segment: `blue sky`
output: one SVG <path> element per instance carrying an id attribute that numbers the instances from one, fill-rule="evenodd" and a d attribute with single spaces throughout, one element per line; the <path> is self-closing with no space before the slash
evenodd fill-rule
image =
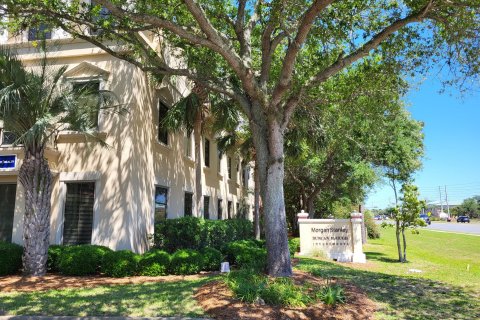
<path id="1" fill-rule="evenodd" d="M 439 80 L 433 77 L 423 82 L 417 90 L 412 90 L 405 99 L 409 105 L 408 109 L 416 120 L 424 121 L 425 147 L 426 156 L 423 162 L 423 169 L 415 175 L 415 182 L 419 188 L 422 198 L 440 203 L 439 185 L 442 189 L 442 200 L 445 204 L 444 189 L 446 185 L 449 203 L 456 204 L 473 195 L 480 195 L 480 93 L 463 96 L 453 89 L 440 95 L 441 84 Z M 393 192 L 390 186 L 384 183 L 376 186 L 369 195 L 365 203 L 367 208 L 384 208 L 392 204 L 394 200 Z"/>

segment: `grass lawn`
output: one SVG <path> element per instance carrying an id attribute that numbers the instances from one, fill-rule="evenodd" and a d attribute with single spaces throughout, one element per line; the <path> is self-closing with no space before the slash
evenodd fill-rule
<path id="1" fill-rule="evenodd" d="M 395 233 L 393 228 L 382 229 L 382 238 L 370 241 L 364 248 L 368 260 L 375 262 L 372 270 L 398 275 L 407 275 L 409 269 L 415 269 L 422 270 L 422 273 L 414 275 L 417 276 L 440 281 L 474 290 L 480 291 L 480 236 L 474 236 L 422 230 L 417 234 L 407 233 L 407 258 L 409 262 L 405 264 L 396 263 L 398 256 L 395 238 Z"/>
<path id="2" fill-rule="evenodd" d="M 51 290 L 44 292 L 32 292 L 0 293 L 0 316 L 2 312 L 14 315 L 55 315 L 78 316 L 132 316 L 137 317 L 160 316 L 172 316 L 179 315 L 196 317 L 204 315 L 203 310 L 197 304 L 193 296 L 194 290 L 212 278 L 203 278 L 198 280 L 186 281 L 110 286 L 80 289 Z"/>
<path id="3" fill-rule="evenodd" d="M 407 247 L 407 258 L 411 261 L 405 264 L 397 263 L 397 254 L 393 229 L 382 229 L 382 239 L 370 240 L 364 249 L 367 255 L 368 264 L 364 265 L 356 264 L 355 266 L 324 261 L 302 258 L 298 268 L 323 277 L 333 277 L 345 279 L 353 282 L 366 291 L 369 296 L 382 306 L 376 317 L 380 319 L 480 319 L 480 237 L 473 236 L 443 233 L 421 230 L 420 235 L 408 234 Z M 423 273 L 409 273 L 409 269 L 421 269 Z M 467 272 L 467 265 L 471 266 Z"/>

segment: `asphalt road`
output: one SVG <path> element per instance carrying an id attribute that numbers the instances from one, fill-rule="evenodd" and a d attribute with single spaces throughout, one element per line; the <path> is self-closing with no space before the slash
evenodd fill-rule
<path id="1" fill-rule="evenodd" d="M 451 223 L 445 222 L 440 222 L 434 221 L 428 226 L 425 228 L 432 230 L 447 232 L 461 233 L 470 234 L 480 235 L 480 222 L 477 221 L 472 223 L 457 223 L 454 219 Z M 394 224 L 392 220 L 386 220 L 385 222 Z M 379 221 L 374 221 L 378 224 L 380 224 L 384 221 Z"/>
<path id="2" fill-rule="evenodd" d="M 427 229 L 443 231 L 450 232 L 463 233 L 476 234 L 480 235 L 480 223 L 457 223 L 455 220 L 449 223 L 447 222 L 439 222 L 433 221 L 427 228 Z"/>

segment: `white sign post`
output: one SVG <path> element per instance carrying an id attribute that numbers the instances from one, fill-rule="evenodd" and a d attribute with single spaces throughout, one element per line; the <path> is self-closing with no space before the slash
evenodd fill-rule
<path id="1" fill-rule="evenodd" d="M 362 221 L 363 217 L 361 213 L 356 212 L 352 213 L 350 219 L 307 219 L 302 211 L 298 216 L 298 220 L 300 235 L 300 255 L 312 255 L 317 251 L 321 251 L 330 259 L 342 262 L 366 263 L 366 258 L 362 246 Z"/>

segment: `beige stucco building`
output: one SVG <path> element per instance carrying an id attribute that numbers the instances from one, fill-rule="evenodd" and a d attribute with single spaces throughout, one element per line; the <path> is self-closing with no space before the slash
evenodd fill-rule
<path id="1" fill-rule="evenodd" d="M 184 78 L 164 78 L 161 83 L 155 83 L 143 72 L 129 63 L 116 59 L 88 43 L 78 39 L 72 39 L 61 31 L 53 31 L 48 42 L 50 63 L 57 66 L 67 65 L 68 69 L 63 80 L 75 84 L 88 82 L 115 93 L 128 111 L 124 116 L 100 111 L 98 122 L 98 133 L 109 146 L 104 147 L 97 143 L 87 142 L 84 136 L 74 132 L 62 131 L 49 147 L 46 154 L 54 174 L 54 185 L 51 203 L 51 244 L 90 243 L 104 245 L 116 250 L 127 249 L 142 252 L 148 249 L 149 235 L 153 234 L 155 219 L 162 219 L 166 211 L 166 218 L 175 218 L 190 214 L 202 216 L 211 219 L 234 217 L 242 210 L 251 218 L 252 210 L 253 171 L 235 155 L 219 156 L 214 137 L 205 137 L 202 142 L 203 184 L 203 208 L 195 208 L 194 192 L 195 188 L 193 138 L 188 140 L 184 132 L 164 132 L 159 123 L 167 108 L 189 93 L 189 85 Z M 0 168 L 0 239 L 22 244 L 24 200 L 22 188 L 17 178 L 23 155 L 22 147 L 11 146 L 11 138 L 0 123 L 0 162 L 7 155 L 16 155 L 16 161 L 12 168 Z M 22 36 L 10 39 L 5 32 L 0 36 L 0 44 L 10 43 L 26 66 L 38 62 L 39 56 L 33 42 L 29 41 L 27 32 Z M 145 39 L 163 53 L 161 44 L 145 35 Z"/>

